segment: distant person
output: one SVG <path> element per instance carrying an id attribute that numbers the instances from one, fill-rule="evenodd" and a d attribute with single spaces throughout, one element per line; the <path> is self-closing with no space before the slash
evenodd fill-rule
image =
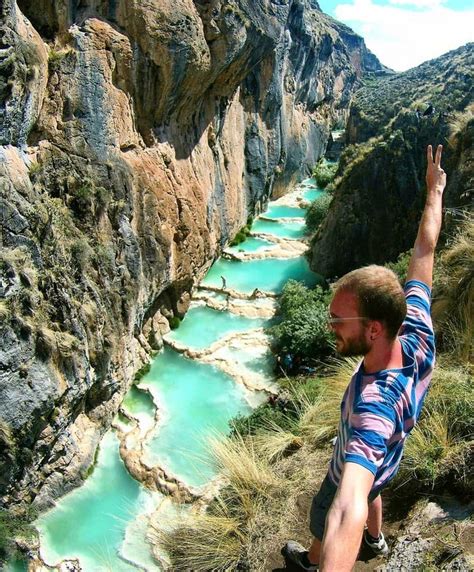
<path id="1" fill-rule="evenodd" d="M 428 117 L 434 115 L 435 111 L 435 107 L 429 102 L 427 109 L 423 112 L 423 117 Z"/>
<path id="2" fill-rule="evenodd" d="M 263 293 L 257 288 L 255 288 L 251 294 L 250 297 L 250 299 L 254 299 L 261 295 Z"/>
<path id="3" fill-rule="evenodd" d="M 293 358 L 290 353 L 286 352 L 280 356 L 280 353 L 277 357 L 277 363 L 278 367 L 284 375 L 288 374 L 293 368 Z"/>
<path id="4" fill-rule="evenodd" d="M 291 354 L 287 352 L 288 353 L 283 354 L 282 360 L 282 364 L 285 371 L 286 372 L 291 372 L 293 368 L 294 364 L 294 362 L 293 358 Z"/>
<path id="5" fill-rule="evenodd" d="M 227 287 L 227 283 L 225 277 L 221 275 L 222 284 L 222 288 L 224 291 Z"/>
<path id="6" fill-rule="evenodd" d="M 405 441 L 418 419 L 425 395 L 431 380 L 435 355 L 434 337 L 430 312 L 430 305 L 434 254 L 442 222 L 442 197 L 447 178 L 441 167 L 442 146 L 439 145 L 434 160 L 431 146 L 427 148 L 426 201 L 408 271 L 406 284 L 403 291 L 395 274 L 386 268 L 374 265 L 352 271 L 338 280 L 330 309 L 329 324 L 335 333 L 337 351 L 344 356 L 362 355 L 363 359 L 355 371 L 343 397 L 338 435 L 328 473 L 312 503 L 309 528 L 315 538 L 308 552 L 297 542 L 289 541 L 281 552 L 302 569 L 340 572 L 351 571 L 356 560 L 362 539 L 377 554 L 387 555 L 388 547 L 382 532 L 382 502 L 380 494 L 398 471 Z"/>

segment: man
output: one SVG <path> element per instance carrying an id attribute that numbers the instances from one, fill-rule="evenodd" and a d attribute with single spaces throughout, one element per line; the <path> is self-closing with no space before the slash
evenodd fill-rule
<path id="1" fill-rule="evenodd" d="M 354 374 L 343 397 L 338 435 L 328 473 L 311 507 L 310 526 L 314 539 L 309 551 L 294 541 L 288 542 L 282 553 L 303 569 L 337 572 L 350 571 L 355 563 L 362 538 L 377 554 L 385 554 L 389 551 L 382 532 L 382 503 L 380 492 L 396 474 L 402 456 L 404 441 L 416 423 L 430 382 L 434 363 L 435 346 L 430 313 L 430 301 L 434 256 L 442 220 L 442 196 L 447 177 L 441 167 L 442 146 L 439 145 L 434 160 L 431 145 L 427 150 L 427 197 L 403 292 L 395 275 L 384 267 L 372 266 L 353 271 L 339 280 L 330 307 L 329 323 L 335 333 L 337 351 L 342 355 L 364 355 L 363 360 Z"/>

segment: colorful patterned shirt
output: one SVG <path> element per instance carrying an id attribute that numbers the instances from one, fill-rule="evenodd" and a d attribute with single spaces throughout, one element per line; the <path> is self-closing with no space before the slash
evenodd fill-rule
<path id="1" fill-rule="evenodd" d="M 396 475 L 402 457 L 404 442 L 418 419 L 431 378 L 435 359 L 435 344 L 430 311 L 430 288 L 420 281 L 412 280 L 406 283 L 404 290 L 407 303 L 407 314 L 399 334 L 403 355 L 403 367 L 399 369 L 390 369 L 368 374 L 364 372 L 363 361 L 357 368 L 344 394 L 341 406 L 341 419 L 338 431 L 338 435 L 329 469 L 329 476 L 333 483 L 338 487 L 344 462 L 350 461 L 362 465 L 375 475 L 372 492 L 384 486 Z"/>

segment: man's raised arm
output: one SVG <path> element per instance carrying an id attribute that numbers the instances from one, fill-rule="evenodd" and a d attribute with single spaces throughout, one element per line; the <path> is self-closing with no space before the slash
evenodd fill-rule
<path id="1" fill-rule="evenodd" d="M 434 259 L 434 254 L 442 223 L 442 197 L 446 182 L 446 175 L 441 166 L 442 145 L 438 145 L 434 161 L 431 144 L 427 149 L 427 163 L 426 178 L 427 190 L 426 201 L 412 255 L 407 275 L 407 281 L 413 279 L 424 282 L 431 290 Z"/>

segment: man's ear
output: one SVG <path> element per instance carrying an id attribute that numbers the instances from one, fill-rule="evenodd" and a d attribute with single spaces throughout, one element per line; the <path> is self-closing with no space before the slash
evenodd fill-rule
<path id="1" fill-rule="evenodd" d="M 372 320 L 371 322 L 370 320 L 369 330 L 370 340 L 374 340 L 383 335 L 384 331 L 384 326 L 382 322 L 377 320 Z"/>

